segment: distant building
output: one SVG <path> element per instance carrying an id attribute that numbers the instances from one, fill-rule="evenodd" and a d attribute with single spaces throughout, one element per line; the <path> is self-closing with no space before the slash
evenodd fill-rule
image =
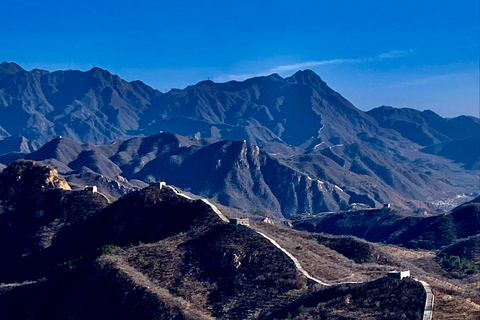
<path id="1" fill-rule="evenodd" d="M 230 225 L 237 225 L 250 226 L 249 219 L 247 218 L 231 218 L 230 221 Z"/>
<path id="2" fill-rule="evenodd" d="M 166 187 L 166 182 L 162 182 L 164 181 L 160 182 L 156 182 L 148 184 L 152 187 L 159 187 L 159 189 L 163 189 L 161 188 Z"/>
<path id="3" fill-rule="evenodd" d="M 407 277 L 410 277 L 410 270 L 406 270 L 404 271 L 392 271 L 387 273 L 387 278 L 392 279 L 400 280 Z"/>
<path id="4" fill-rule="evenodd" d="M 96 193 L 98 192 L 97 187 L 98 186 L 85 186 L 85 191 L 89 192 L 90 193 Z"/>
<path id="5" fill-rule="evenodd" d="M 389 209 L 391 208 L 391 204 L 389 203 L 385 203 L 383 206 L 384 208 Z"/>
<path id="6" fill-rule="evenodd" d="M 273 225 L 274 223 L 272 219 L 268 217 L 265 218 L 261 221 L 268 224 L 272 224 Z"/>

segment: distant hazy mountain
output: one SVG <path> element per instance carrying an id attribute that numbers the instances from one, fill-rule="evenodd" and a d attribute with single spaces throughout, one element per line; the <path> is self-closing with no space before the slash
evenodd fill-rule
<path id="1" fill-rule="evenodd" d="M 308 149 L 322 142 L 326 145 L 355 142 L 358 133 L 363 131 L 372 134 L 380 133 L 376 123 L 339 94 L 331 89 L 312 70 L 301 71 L 285 79 L 275 74 L 267 77 L 259 77 L 240 82 L 216 83 L 205 81 L 181 90 L 176 89 L 164 94 L 138 81 L 127 82 L 105 70 L 95 68 L 87 72 L 73 71 L 62 71 L 50 72 L 35 70 L 28 72 L 16 64 L 3 62 L 0 69 L 0 126 L 4 136 L 18 134 L 42 144 L 59 135 L 81 142 L 106 143 L 123 136 L 143 133 L 147 135 L 168 131 L 184 135 L 206 138 L 247 140 L 262 146 L 268 143 L 283 143 Z"/>
<path id="2" fill-rule="evenodd" d="M 461 116 L 449 119 L 443 118 L 432 111 L 428 110 L 422 112 L 417 110 L 406 108 L 400 109 L 384 106 L 368 111 L 367 114 L 373 117 L 381 127 L 393 129 L 398 132 L 404 137 L 425 147 L 422 151 L 439 155 L 466 164 L 471 168 L 478 166 L 478 162 L 480 158 L 480 119 L 469 116 Z"/>
<path id="3" fill-rule="evenodd" d="M 448 158 L 461 163 L 465 163 L 467 168 L 474 170 L 480 170 L 480 134 L 463 139 L 439 143 L 420 149 L 424 152 L 434 154 Z"/>
<path id="4" fill-rule="evenodd" d="M 105 70 L 95 68 L 87 72 L 73 71 L 64 71 L 50 72 L 35 70 L 30 72 L 26 71 L 16 64 L 3 62 L 0 67 L 0 127 L 10 135 L 19 134 L 42 144 L 59 135 L 63 135 L 78 141 L 99 143 L 106 142 L 125 135 L 132 130 L 138 130 L 139 114 L 145 110 L 150 104 L 150 100 L 162 94 L 139 81 L 129 83 L 112 74 Z"/>
<path id="5" fill-rule="evenodd" d="M 463 117 L 447 120 L 432 113 L 382 107 L 365 114 L 331 88 L 311 70 L 299 71 L 290 77 L 283 78 L 276 74 L 236 82 L 218 83 L 204 81 L 181 90 L 176 89 L 164 94 L 138 81 L 127 82 L 105 70 L 94 68 L 88 72 L 64 71 L 49 72 L 40 70 L 26 71 L 14 63 L 2 63 L 0 69 L 0 135 L 8 139 L 0 140 L 0 153 L 11 153 L 2 157 L 2 163 L 7 164 L 38 147 L 52 139 L 57 142 L 48 143 L 40 153 L 30 154 L 26 158 L 46 161 L 62 172 L 88 175 L 94 173 L 110 179 L 101 183 L 106 189 L 113 189 L 119 196 L 127 185 L 111 188 L 123 178 L 147 181 L 163 179 L 227 205 L 239 206 L 247 204 L 245 210 L 282 213 L 287 216 L 296 213 L 335 210 L 359 201 L 374 207 L 389 202 L 405 207 L 425 206 L 422 202 L 454 197 L 459 194 L 477 192 L 475 175 L 442 158 L 422 152 L 415 139 L 441 143 L 464 142 L 472 149 L 470 140 L 479 123 L 477 118 Z M 459 161 L 468 160 L 470 169 L 476 164 L 475 153 L 450 152 L 451 146 L 438 147 L 425 151 Z M 166 142 L 156 136 L 160 132 L 171 132 L 197 139 L 178 138 L 181 142 Z M 157 138 L 136 139 L 117 141 L 135 135 L 152 135 Z M 413 138 L 407 135 L 411 126 L 421 126 Z M 62 143 L 59 135 L 79 143 Z M 19 135 L 15 144 L 7 143 L 15 133 Z M 98 148 L 80 143 L 110 144 Z"/>
<path id="6" fill-rule="evenodd" d="M 33 140 L 29 140 L 22 136 L 18 134 L 13 135 L 0 140 L 0 149 L 3 153 L 1 154 L 14 152 L 25 153 L 29 153 L 34 151 L 41 147 L 41 146 L 37 141 Z"/>

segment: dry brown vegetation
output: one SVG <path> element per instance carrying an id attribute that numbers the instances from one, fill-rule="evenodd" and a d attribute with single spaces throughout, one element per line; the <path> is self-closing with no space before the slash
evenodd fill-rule
<path id="1" fill-rule="evenodd" d="M 152 285 L 168 291 L 171 295 L 187 301 L 192 308 L 219 318 L 253 319 L 277 309 L 291 302 L 307 291 L 306 279 L 302 277 L 290 259 L 277 250 L 265 239 L 248 229 L 237 230 L 226 225 L 218 227 L 195 239 L 186 234 L 181 234 L 153 244 L 142 245 L 117 253 L 124 262 L 150 279 Z"/>
<path id="2" fill-rule="evenodd" d="M 409 278 L 404 279 L 401 281 L 395 281 L 385 278 L 380 278 L 379 280 L 355 285 L 342 285 L 319 291 L 291 306 L 285 310 L 283 310 L 283 314 L 276 315 L 271 319 L 279 319 L 316 320 L 326 319 L 331 320 L 362 319 L 368 320 L 383 319 L 387 320 L 396 319 L 421 319 L 423 308 L 423 300 L 425 297 L 425 292 L 421 284 L 414 280 Z"/>
<path id="3" fill-rule="evenodd" d="M 474 319 L 479 316 L 478 274 L 454 279 L 438 265 L 434 252 L 412 250 L 372 243 L 352 237 L 333 236 L 296 231 L 284 226 L 252 221 L 252 227 L 276 240 L 282 247 L 295 256 L 310 275 L 331 284 L 342 282 L 362 282 L 328 286 L 316 285 L 297 269 L 293 260 L 265 238 L 250 228 L 230 225 L 221 220 L 211 207 L 201 201 L 193 201 L 177 195 L 169 188 L 151 186 L 126 196 L 105 208 L 105 200 L 84 192 L 60 190 L 38 191 L 29 203 L 12 202 L 11 210 L 0 216 L 4 232 L 0 233 L 4 244 L 0 268 L 0 319 L 86 319 L 124 318 L 131 319 L 281 319 L 290 316 L 299 319 L 341 319 L 342 314 L 354 318 L 415 318 L 421 310 L 423 290 L 416 281 L 388 282 L 381 278 L 392 269 L 410 269 L 413 275 L 431 284 L 436 295 L 435 319 L 450 319 L 461 314 L 464 319 Z M 23 250 L 27 240 L 38 248 L 25 256 Z M 39 207 L 43 215 L 37 215 Z"/>
<path id="4" fill-rule="evenodd" d="M 273 226 L 263 223 L 255 223 L 253 227 L 272 237 L 282 246 L 286 248 L 298 259 L 304 268 L 313 276 L 330 283 L 349 281 L 367 281 L 382 277 L 387 271 L 402 269 L 410 269 L 413 276 L 430 284 L 435 296 L 434 319 L 459 319 L 460 314 L 462 319 L 477 320 L 480 316 L 480 276 L 475 275 L 461 279 L 455 279 L 442 269 L 436 260 L 436 253 L 431 251 L 416 251 L 395 246 L 370 243 L 354 237 L 347 237 L 363 244 L 367 244 L 370 249 L 364 251 L 366 262 L 358 263 L 342 254 L 320 243 L 326 243 L 325 239 L 338 239 L 338 236 L 333 236 L 322 234 L 316 234 L 294 230 L 285 227 Z"/>

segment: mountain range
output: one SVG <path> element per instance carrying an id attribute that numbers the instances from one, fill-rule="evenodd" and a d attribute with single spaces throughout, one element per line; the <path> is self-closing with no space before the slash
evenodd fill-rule
<path id="1" fill-rule="evenodd" d="M 331 88 L 315 72 L 306 69 L 284 79 L 276 74 L 238 82 L 216 83 L 208 81 L 163 93 L 139 81 L 128 82 L 98 67 L 88 71 L 25 70 L 15 63 L 0 63 L 0 241 L 0 319 L 298 319 L 421 319 L 428 290 L 417 278 L 428 282 L 435 297 L 434 318 L 478 319 L 480 313 L 479 198 L 457 205 L 478 195 L 479 141 L 480 119 L 473 117 L 443 118 L 433 112 L 383 106 L 364 113 Z M 410 270 L 413 277 L 396 282 L 384 277 L 391 270 Z M 247 227 L 228 220 L 237 216 L 250 217 Z"/>
<path id="2" fill-rule="evenodd" d="M 0 319 L 88 319 L 303 319 L 308 316 L 313 319 L 345 319 L 346 315 L 351 318 L 374 319 L 421 319 L 425 302 L 425 289 L 420 282 L 411 278 L 395 281 L 384 277 L 392 269 L 409 268 L 417 278 L 428 279 L 438 298 L 445 302 L 435 307 L 436 316 L 449 318 L 461 312 L 467 320 L 476 318 L 480 311 L 475 309 L 476 275 L 453 281 L 442 270 L 430 252 L 418 252 L 368 242 L 352 237 L 304 233 L 270 223 L 250 221 L 250 226 L 229 224 L 218 210 L 206 201 L 192 199 L 170 186 L 156 183 L 130 193 L 111 203 L 104 195 L 94 190 L 73 190 L 64 178 L 52 167 L 28 160 L 17 160 L 0 173 L 0 263 Z"/>
<path id="3" fill-rule="evenodd" d="M 71 70 L 50 72 L 43 70 L 26 71 L 17 64 L 4 62 L 0 66 L 0 144 L 1 162 L 4 166 L 21 157 L 45 162 L 54 166 L 74 184 L 81 186 L 95 180 L 113 198 L 153 181 L 165 180 L 193 193 L 213 199 L 226 206 L 263 215 L 280 217 L 345 209 L 355 203 L 376 207 L 391 203 L 402 208 L 436 210 L 438 200 L 448 201 L 462 195 L 478 193 L 476 174 L 479 156 L 478 139 L 480 124 L 479 118 L 462 116 L 454 119 L 445 119 L 430 111 L 381 107 L 364 113 L 330 87 L 311 70 L 300 71 L 285 79 L 276 74 L 236 82 L 218 83 L 204 81 L 181 90 L 176 88 L 164 94 L 139 81 L 128 82 L 98 67 L 85 72 Z"/>

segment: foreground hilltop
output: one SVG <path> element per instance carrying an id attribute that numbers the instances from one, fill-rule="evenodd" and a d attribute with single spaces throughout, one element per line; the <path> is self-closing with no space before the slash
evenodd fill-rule
<path id="1" fill-rule="evenodd" d="M 329 314 L 335 319 L 334 310 L 340 310 L 346 305 L 328 302 L 346 299 L 361 308 L 350 308 L 348 312 L 354 316 L 369 315 L 376 318 L 383 314 L 395 318 L 419 316 L 423 309 L 424 290 L 417 281 L 407 280 L 392 283 L 386 280 L 368 281 L 376 278 L 366 275 L 360 282 L 327 287 L 320 280 L 310 281 L 287 252 L 253 228 L 229 225 L 219 210 L 203 200 L 194 200 L 181 194 L 173 187 L 156 184 L 129 194 L 110 204 L 95 190 L 73 191 L 50 184 L 52 175 L 59 181 L 65 181 L 50 168 L 27 161 L 17 161 L 0 174 L 0 179 L 20 178 L 9 187 L 0 184 L 2 204 L 9 207 L 0 216 L 0 224 L 2 240 L 0 274 L 0 318 L 63 319 L 67 317 L 97 319 L 283 319 L 314 311 L 307 308 L 322 303 L 322 314 Z M 12 187 L 18 191 L 23 179 L 36 176 L 38 183 L 13 196 L 22 201 L 11 202 L 4 190 Z M 321 249 L 330 251 L 325 257 L 334 256 L 344 268 L 358 264 L 332 249 Z M 336 273 L 326 279 L 331 283 L 342 282 Z M 398 266 L 393 260 L 380 274 Z M 401 296 L 402 300 L 388 300 L 388 296 Z M 318 267 L 329 260 L 320 257 Z M 315 248 L 326 248 L 321 245 L 312 243 Z M 22 238 L 23 244 L 16 244 Z"/>

